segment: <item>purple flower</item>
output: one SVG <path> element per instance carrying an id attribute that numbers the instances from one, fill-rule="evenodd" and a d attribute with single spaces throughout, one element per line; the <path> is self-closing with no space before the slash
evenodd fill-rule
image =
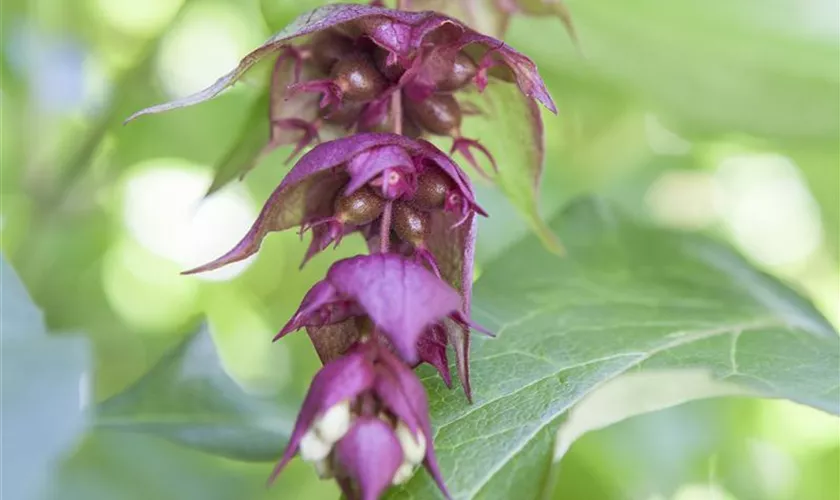
<path id="1" fill-rule="evenodd" d="M 277 335 L 275 340 L 302 327 L 306 327 L 315 344 L 321 358 L 327 361 L 345 353 L 328 338 L 332 336 L 340 337 L 342 344 L 351 343 L 381 333 L 400 356 L 408 363 L 415 363 L 419 360 L 418 345 L 422 333 L 445 317 L 457 324 L 469 324 L 461 312 L 462 299 L 458 292 L 419 264 L 394 254 L 376 254 L 345 259 L 333 264 L 324 280 L 314 285 L 304 298 L 298 310 Z M 346 323 L 338 336 L 331 328 L 324 331 L 321 327 L 338 324 Z M 354 319 L 362 317 L 370 318 L 371 326 Z M 321 337 L 327 337 L 326 342 L 320 343 Z"/>
<path id="2" fill-rule="evenodd" d="M 391 134 L 367 133 L 320 144 L 302 157 L 271 196 L 247 235 L 230 251 L 216 260 L 186 272 L 193 273 L 210 270 L 245 258 L 255 253 L 268 233 L 299 226 L 304 230 L 311 229 L 313 235 L 304 262 L 333 243 L 337 244 L 344 235 L 359 231 L 367 241 L 372 251 L 381 249 L 382 221 L 391 224 L 398 239 L 388 246 L 392 252 L 415 259 L 425 264 L 451 286 L 460 292 L 462 318 L 469 318 L 476 231 L 475 213 L 485 213 L 476 203 L 469 179 L 446 155 L 428 142 Z M 325 360 L 342 351 L 358 337 L 355 326 L 325 319 L 315 334 L 309 330 L 318 351 Z M 455 352 L 459 376 L 467 397 L 471 398 L 468 363 L 470 330 L 467 322 L 443 317 L 441 325 Z M 352 311 L 342 311 L 350 317 Z"/>
<path id="3" fill-rule="evenodd" d="M 447 156 L 430 143 L 392 134 L 368 133 L 320 144 L 302 157 L 272 194 L 249 232 L 232 250 L 212 262 L 186 272 L 191 273 L 207 271 L 246 258 L 255 253 L 268 233 L 298 226 L 314 234 L 304 262 L 333 243 L 338 244 L 343 236 L 359 230 L 372 246 L 380 244 L 378 231 L 385 213 L 392 218 L 404 252 L 430 264 L 433 269 L 438 269 L 447 281 L 467 295 L 469 289 L 461 285 L 472 280 L 463 280 L 466 266 L 471 268 L 475 235 L 474 213 L 486 214 L 476 203 L 469 179 Z"/>
<path id="4" fill-rule="evenodd" d="M 408 12 L 367 5 L 327 5 L 305 14 L 243 58 L 238 66 L 206 89 L 187 97 L 139 111 L 128 119 L 196 104 L 212 98 L 239 80 L 251 67 L 264 58 L 273 57 L 275 62 L 270 84 L 270 139 L 260 156 L 281 145 L 297 143 L 293 156 L 313 142 L 353 133 L 381 130 L 390 114 L 394 91 L 401 91 L 405 114 L 401 128 L 415 137 L 425 134 L 450 136 L 454 139 L 452 150 L 460 152 L 477 168 L 471 149 L 476 149 L 492 159 L 485 147 L 475 140 L 462 137 L 460 130 L 462 115 L 470 110 L 462 106 L 453 94 L 473 83 L 482 91 L 491 77 L 514 82 L 524 94 L 557 112 L 533 61 L 499 40 L 479 33 L 453 18 L 433 12 Z"/>
<path id="5" fill-rule="evenodd" d="M 449 496 L 438 467 L 433 447 L 427 400 L 423 386 L 411 370 L 392 354 L 375 342 L 355 345 L 346 355 L 326 364 L 314 378 L 303 404 L 287 447 L 269 481 L 273 480 L 296 454 L 313 464 L 322 478 L 335 477 L 344 493 L 351 499 L 376 500 L 391 484 L 401 484 L 409 479 L 418 465 L 422 464 L 435 480 L 444 495 Z"/>

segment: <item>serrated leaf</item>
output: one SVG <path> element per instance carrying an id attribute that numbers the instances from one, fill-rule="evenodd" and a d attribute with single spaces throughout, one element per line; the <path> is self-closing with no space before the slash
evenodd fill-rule
<path id="1" fill-rule="evenodd" d="M 486 139 L 481 143 L 492 153 L 498 167 L 498 172 L 492 175 L 494 183 L 503 191 L 513 205 L 517 208 L 531 228 L 549 249 L 558 254 L 562 253 L 562 245 L 554 233 L 549 229 L 539 213 L 538 193 L 544 158 L 544 141 L 542 121 L 539 106 L 532 100 L 523 95 L 515 85 L 499 81 L 492 81 L 481 94 L 465 94 L 461 102 L 474 105 L 481 113 L 465 121 L 463 132 L 465 137 Z M 479 154 L 477 158 L 486 172 L 493 172 L 491 164 Z M 466 170 L 470 168 L 462 163 Z"/>
<path id="2" fill-rule="evenodd" d="M 85 339 L 69 337 L 49 337 L 46 332 L 42 313 L 32 302 L 17 274 L 5 260 L 0 257 L 0 295 L 2 299 L 0 349 L 2 372 L 0 379 L 0 391 L 2 395 L 3 455 L 3 479 L 0 483 L 0 497 L 26 500 L 34 496 L 59 459 L 71 449 L 87 426 L 85 391 L 88 385 L 84 375 L 90 363 L 90 353 Z"/>
<path id="3" fill-rule="evenodd" d="M 550 467 L 557 430 L 577 403 L 609 382 L 629 373 L 653 374 L 677 370 L 703 371 L 725 390 L 704 392 L 703 398 L 736 390 L 765 397 L 786 398 L 833 413 L 840 413 L 840 386 L 836 383 L 840 362 L 840 337 L 810 303 L 774 279 L 759 272 L 727 247 L 701 236 L 672 233 L 637 225 L 595 199 L 577 202 L 551 224 L 569 249 L 566 259 L 548 254 L 534 238 L 524 241 L 485 267 L 475 288 L 473 317 L 498 333 L 497 339 L 478 339 L 474 342 L 472 371 L 475 403 L 468 407 L 456 391 L 449 391 L 430 374 L 426 382 L 430 395 L 437 454 L 447 485 L 454 498 L 535 498 L 540 495 Z M 392 493 L 392 497 L 439 498 L 436 487 L 424 474 L 417 474 L 405 487 Z"/>
<path id="4" fill-rule="evenodd" d="M 208 452 L 242 460 L 273 460 L 281 454 L 294 423 L 299 402 L 295 396 L 286 394 L 271 399 L 248 394 L 227 374 L 222 366 L 210 333 L 205 327 L 174 349 L 140 380 L 123 392 L 99 404 L 95 421 L 100 428 L 151 434 Z"/>

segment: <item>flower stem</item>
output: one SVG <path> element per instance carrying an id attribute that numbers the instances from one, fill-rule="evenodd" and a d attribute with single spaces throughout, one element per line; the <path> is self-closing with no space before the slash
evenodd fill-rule
<path id="1" fill-rule="evenodd" d="M 394 134 L 402 135 L 402 91 L 398 89 L 391 95 L 391 109 L 392 129 Z"/>
<path id="2" fill-rule="evenodd" d="M 388 253 L 390 246 L 390 234 L 392 214 L 392 206 L 393 202 L 389 201 L 386 204 L 381 217 L 380 232 L 380 253 Z"/>

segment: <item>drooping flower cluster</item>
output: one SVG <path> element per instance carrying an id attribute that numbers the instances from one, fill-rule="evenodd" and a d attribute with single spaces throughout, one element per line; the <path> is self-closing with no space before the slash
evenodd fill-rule
<path id="1" fill-rule="evenodd" d="M 338 261 L 304 297 L 297 311 L 274 339 L 305 328 L 324 366 L 313 380 L 285 452 L 272 478 L 297 454 L 314 465 L 320 476 L 335 479 L 349 499 L 375 499 L 392 484 L 404 483 L 422 463 L 448 497 L 435 457 L 426 393 L 411 369 L 421 363 L 431 364 L 451 387 L 447 348 L 452 347 L 461 385 L 470 401 L 469 342 L 471 328 L 486 333 L 469 319 L 477 215 L 487 215 L 477 202 L 469 178 L 448 155 L 420 137 L 426 134 L 453 136 L 453 148 L 473 163 L 471 148 L 486 152 L 477 141 L 460 137 L 460 119 L 464 110 L 455 97 L 471 85 L 481 90 L 491 76 L 515 81 L 523 93 L 554 109 L 533 62 L 499 41 L 479 34 L 449 17 L 429 12 L 411 13 L 371 6 L 334 5 L 315 10 L 244 58 L 239 67 L 199 94 L 137 113 L 152 113 L 196 103 L 220 93 L 265 54 L 276 53 L 271 106 L 272 139 L 267 148 L 298 142 L 293 157 L 329 129 L 335 139 L 318 144 L 300 158 L 268 199 L 252 228 L 234 248 L 214 261 L 185 273 L 208 271 L 255 254 L 269 232 L 293 229 L 312 235 L 304 262 L 355 232 L 367 242 L 370 254 Z M 292 142 L 290 132 L 295 130 L 299 137 Z"/>
<path id="2" fill-rule="evenodd" d="M 485 89 L 490 79 L 515 82 L 524 94 L 556 113 L 556 108 L 532 61 L 500 40 L 478 33 L 456 19 L 434 12 L 407 12 L 371 5 L 337 5 L 325 6 L 304 15 L 243 58 L 239 65 L 208 88 L 187 97 L 139 111 L 128 119 L 196 104 L 212 98 L 239 80 L 261 60 L 273 57 L 274 65 L 271 75 L 269 116 L 270 138 L 259 158 L 281 145 L 296 144 L 291 159 L 313 142 L 364 132 L 391 130 L 415 138 L 423 136 L 451 136 L 453 140 L 451 152 L 461 152 L 469 162 L 478 167 L 471 150 L 478 150 L 492 159 L 487 149 L 476 140 L 460 136 L 463 115 L 479 112 L 459 100 L 460 94 Z M 241 166 L 242 173 L 253 166 L 252 162 Z M 401 116 L 396 123 L 391 118 L 396 114 Z"/>

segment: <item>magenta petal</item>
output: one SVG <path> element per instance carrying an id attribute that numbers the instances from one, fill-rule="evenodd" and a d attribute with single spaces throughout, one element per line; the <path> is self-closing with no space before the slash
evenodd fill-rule
<path id="1" fill-rule="evenodd" d="M 322 251 L 326 250 L 333 242 L 337 248 L 340 241 L 346 236 L 360 230 L 355 226 L 351 226 L 343 225 L 337 237 L 327 224 L 324 224 L 315 226 L 311 229 L 312 237 L 310 244 L 299 268 L 303 268 L 309 260 Z"/>
<path id="2" fill-rule="evenodd" d="M 430 233 L 427 239 L 427 246 L 435 257 L 443 279 L 460 292 L 463 299 L 460 311 L 464 318 L 469 318 L 472 288 L 475 244 L 477 235 L 477 222 L 474 214 L 470 213 L 464 223 L 454 228 L 452 226 L 458 221 L 459 215 L 455 213 L 436 213 L 431 218 Z M 471 388 L 469 378 L 469 352 L 470 334 L 468 326 L 447 318 L 443 323 L 449 342 L 454 348 L 459 377 L 467 398 L 471 401 Z"/>
<path id="3" fill-rule="evenodd" d="M 422 265 L 393 254 L 378 254 L 367 256 L 360 256 L 339 261 L 329 270 L 327 278 L 341 294 L 354 299 L 388 338 L 398 353 L 410 364 L 417 361 L 417 339 L 425 328 L 461 307 L 461 297 L 457 292 L 426 269 Z"/>
<path id="4" fill-rule="evenodd" d="M 416 414 L 413 406 L 402 389 L 400 384 L 402 380 L 388 368 L 379 366 L 377 372 L 374 387 L 376 394 L 385 404 L 389 411 L 405 423 L 410 430 L 414 433 L 421 431 L 425 432 L 419 419 Z"/>
<path id="5" fill-rule="evenodd" d="M 268 482 L 272 482 L 297 452 L 300 441 L 318 414 L 347 399 L 352 399 L 372 387 L 374 380 L 374 368 L 364 352 L 354 352 L 325 365 L 314 377 L 308 393 L 303 403 L 287 446 L 283 456 L 274 469 Z"/>
<path id="6" fill-rule="evenodd" d="M 440 489 L 447 498 L 451 498 L 446 487 L 437 462 L 433 444 L 433 435 L 430 421 L 428 403 L 425 389 L 415 373 L 406 367 L 394 356 L 386 354 L 380 355 L 380 360 L 389 367 L 398 380 L 400 389 L 411 406 L 420 425 L 427 442 L 426 453 L 424 464 L 427 470 L 432 476 Z"/>
<path id="7" fill-rule="evenodd" d="M 360 500 L 377 500 L 383 492 L 390 486 L 396 472 L 403 460 L 403 453 L 400 443 L 391 427 L 380 419 L 373 417 L 363 417 L 358 419 L 347 433 L 336 445 L 336 457 L 343 467 L 355 481 L 359 488 L 361 495 Z"/>
<path id="8" fill-rule="evenodd" d="M 345 195 L 352 193 L 381 174 L 387 169 L 399 169 L 405 172 L 414 172 L 414 163 L 404 148 L 390 145 L 367 149 L 360 153 L 349 162 L 347 168 L 351 178 L 344 191 Z"/>
<path id="9" fill-rule="evenodd" d="M 451 389 L 451 374 L 449 368 L 447 352 L 447 339 L 445 331 L 441 325 L 433 325 L 426 330 L 420 337 L 418 344 L 418 350 L 420 361 L 431 365 L 437 370 L 447 387 Z"/>
<path id="10" fill-rule="evenodd" d="M 494 38 L 469 30 L 460 40 L 462 46 L 475 43 L 480 44 L 495 52 L 499 57 L 510 69 L 513 73 L 517 84 L 522 92 L 529 97 L 541 103 L 550 111 L 556 114 L 557 109 L 544 83 L 539 74 L 535 62 L 506 44 Z"/>
<path id="11" fill-rule="evenodd" d="M 322 281 L 315 284 L 304 297 L 298 310 L 274 338 L 276 340 L 304 326 L 318 326 L 340 322 L 361 312 L 349 301 L 345 300 L 329 282 Z"/>

